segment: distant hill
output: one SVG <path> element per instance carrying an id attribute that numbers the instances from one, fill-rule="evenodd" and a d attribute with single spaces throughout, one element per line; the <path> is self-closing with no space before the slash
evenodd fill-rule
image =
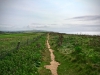
<path id="1" fill-rule="evenodd" d="M 39 30 L 21 30 L 19 31 L 0 31 L 0 35 L 2 33 L 23 33 L 36 32 L 49 32 L 51 31 Z"/>

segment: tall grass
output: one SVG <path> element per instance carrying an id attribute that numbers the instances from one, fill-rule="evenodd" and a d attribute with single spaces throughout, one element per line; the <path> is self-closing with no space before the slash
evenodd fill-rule
<path id="1" fill-rule="evenodd" d="M 0 58 L 4 57 L 7 53 L 10 53 L 16 50 L 18 42 L 20 42 L 19 48 L 23 47 L 24 46 L 28 45 L 34 42 L 36 42 L 34 41 L 40 37 L 40 36 L 44 34 L 45 33 L 21 33 L 13 34 L 15 33 L 12 33 L 8 34 L 0 34 L 0 45 L 1 43 L 0 48 Z"/>
<path id="2" fill-rule="evenodd" d="M 42 55 L 46 47 L 45 45 L 46 39 L 46 34 L 44 35 L 37 39 L 38 40 L 34 42 L 29 45 L 24 46 L 20 48 L 20 49 L 13 52 L 6 56 L 5 58 L 1 59 L 0 60 L 0 75 L 39 75 L 38 69 L 43 65 L 43 60 Z M 32 33 L 31 35 L 25 34 L 26 35 L 24 36 L 23 36 L 24 34 L 21 34 L 21 38 L 22 36 L 24 40 L 25 37 L 29 38 L 28 37 L 28 36 L 33 38 L 33 37 Z M 17 34 L 14 34 L 14 35 L 13 41 L 14 39 L 15 38 L 18 36 L 15 36 Z M 34 34 L 35 36 L 37 35 L 41 35 L 39 34 Z M 20 36 L 18 35 L 19 38 Z"/>
<path id="3" fill-rule="evenodd" d="M 100 36 L 96 36 L 84 35 L 77 35 L 67 34 L 51 33 L 50 36 L 50 43 L 51 47 L 55 50 L 54 52 L 56 56 L 56 60 L 60 62 L 61 65 L 58 68 L 58 74 L 61 75 L 67 75 L 65 74 L 72 75 L 99 75 L 100 73 Z M 59 39 L 60 36 L 58 35 L 62 35 L 64 37 L 61 39 Z M 60 45 L 59 46 L 59 42 L 61 42 L 62 40 L 62 44 Z"/>

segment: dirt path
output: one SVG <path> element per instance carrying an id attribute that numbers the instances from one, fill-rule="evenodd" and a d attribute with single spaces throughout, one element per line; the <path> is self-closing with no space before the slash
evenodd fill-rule
<path id="1" fill-rule="evenodd" d="M 58 65 L 61 65 L 59 63 L 55 61 L 55 57 L 53 53 L 53 51 L 54 50 L 50 49 L 49 41 L 48 43 L 49 39 L 49 33 L 47 37 L 48 38 L 47 41 L 47 45 L 50 52 L 51 58 L 51 60 L 50 65 L 46 65 L 46 67 L 45 65 L 46 69 L 50 69 L 52 74 L 53 75 L 59 75 L 57 73 L 57 69 Z"/>

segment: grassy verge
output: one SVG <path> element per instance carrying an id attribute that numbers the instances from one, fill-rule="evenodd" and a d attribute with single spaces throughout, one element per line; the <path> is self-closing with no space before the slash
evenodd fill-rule
<path id="1" fill-rule="evenodd" d="M 100 73 L 100 43 L 99 45 L 100 41 L 99 42 L 100 37 L 99 36 L 95 36 L 81 35 L 71 35 L 65 34 L 51 33 L 50 36 L 50 42 L 49 40 L 51 47 L 55 50 L 54 53 L 56 58 L 56 62 L 57 60 L 60 64 L 60 66 L 58 68 L 58 75 L 99 75 Z"/>
<path id="2" fill-rule="evenodd" d="M 42 53 L 42 62 L 43 60 L 42 65 L 39 70 L 39 74 L 42 75 L 52 75 L 50 70 L 49 70 L 44 67 L 45 65 L 49 65 L 51 61 L 50 54 L 50 53 L 47 47 L 47 41 L 46 43 L 47 39 L 45 42 L 46 47 Z"/>
<path id="3" fill-rule="evenodd" d="M 36 38 L 36 40 L 34 43 L 32 39 L 32 41 L 33 42 L 28 45 L 24 45 L 21 47 L 19 48 L 21 49 L 16 50 L 13 52 L 8 53 L 4 58 L 0 59 L 0 75 L 51 75 L 51 74 L 50 70 L 48 70 L 45 68 L 44 67 L 45 65 L 50 64 L 50 53 L 47 47 L 46 46 L 46 42 L 47 36 L 46 34 L 40 37 L 41 38 Z M 6 40 L 4 39 L 7 39 L 11 37 L 14 39 L 12 39 L 13 41 L 11 42 L 15 42 L 17 38 L 18 40 L 20 36 L 20 38 L 23 37 L 23 41 L 27 39 L 24 38 L 32 38 L 33 40 L 33 37 L 43 34 L 44 33 L 34 33 L 34 36 L 32 32 L 31 34 L 29 33 L 25 34 L 19 33 L 21 34 L 11 34 L 13 35 L 9 34 L 5 35 L 6 34 L 2 34 L 2 37 L 0 37 L 0 40 L 2 40 L 2 42 L 6 42 L 8 44 Z M 4 44 L 7 49 L 8 50 L 9 50 L 8 48 L 10 45 L 6 47 L 6 44 L 5 43 L 1 43 L 3 46 Z M 10 41 L 12 40 L 7 40 Z"/>
<path id="4" fill-rule="evenodd" d="M 43 52 L 43 57 L 42 58 L 43 60 L 41 68 L 39 70 L 39 74 L 42 75 L 51 75 L 51 71 L 47 69 L 43 66 L 51 64 L 50 63 L 50 59 L 51 61 L 50 56 L 50 51 L 49 53 L 48 49 L 44 49 L 46 50 Z"/>
<path id="5" fill-rule="evenodd" d="M 45 35 L 43 36 L 42 37 L 37 39 L 38 40 L 34 42 L 29 45 L 26 45 L 20 48 L 20 49 L 10 53 L 4 58 L 2 59 L 0 59 L 0 75 L 43 75 L 42 73 L 44 73 L 44 75 L 46 74 L 47 72 L 47 75 L 51 73 L 49 73 L 44 69 L 44 70 L 42 69 L 40 73 L 40 68 L 44 68 L 42 67 L 48 62 L 45 63 L 44 59 L 43 61 L 43 55 L 44 53 L 42 52 L 49 53 L 44 51 L 47 51 L 45 44 L 46 39 L 47 35 Z M 49 60 L 47 59 L 46 59 L 47 61 Z"/>

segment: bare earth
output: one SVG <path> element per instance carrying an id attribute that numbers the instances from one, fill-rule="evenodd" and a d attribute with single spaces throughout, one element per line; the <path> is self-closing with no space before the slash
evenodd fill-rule
<path id="1" fill-rule="evenodd" d="M 59 62 L 57 62 L 55 61 L 55 57 L 53 53 L 53 51 L 54 50 L 50 49 L 49 41 L 48 43 L 49 37 L 49 33 L 48 35 L 47 39 L 48 37 L 47 42 L 47 46 L 50 52 L 51 58 L 51 60 L 50 65 L 46 65 L 46 67 L 45 65 L 46 69 L 50 69 L 52 74 L 53 75 L 58 75 L 57 72 L 57 68 L 59 64 L 60 66 Z"/>

